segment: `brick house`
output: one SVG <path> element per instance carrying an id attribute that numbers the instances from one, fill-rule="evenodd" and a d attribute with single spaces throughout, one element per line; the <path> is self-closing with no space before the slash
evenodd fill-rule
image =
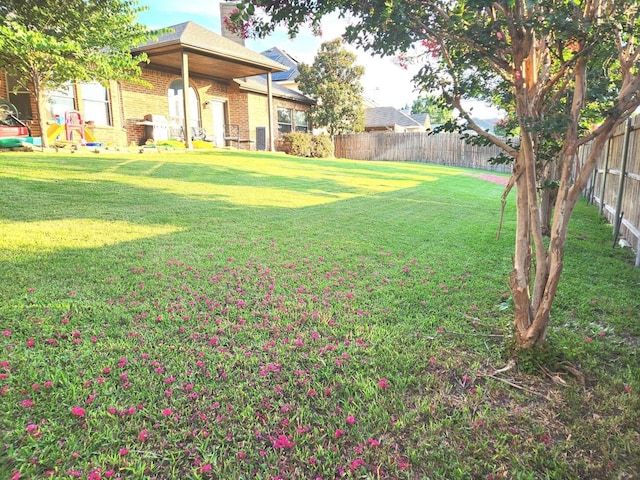
<path id="1" fill-rule="evenodd" d="M 118 145 L 141 144 L 148 139 L 183 138 L 189 148 L 193 138 L 204 138 L 219 146 L 231 144 L 239 148 L 273 150 L 280 132 L 309 130 L 307 111 L 314 102 L 303 94 L 274 83 L 270 78 L 273 73 L 286 71 L 287 67 L 207 29 L 193 22 L 186 22 L 172 27 L 156 40 L 132 49 L 133 54 L 145 52 L 149 58 L 149 64 L 143 64 L 141 78 L 152 87 L 123 82 L 111 81 L 105 86 L 95 83 L 78 83 L 49 93 L 49 122 L 53 124 L 66 110 L 79 110 L 92 129 L 98 141 Z M 0 72 L 0 98 L 8 99 L 17 106 L 23 119 L 31 122 L 33 136 L 40 136 L 35 118 L 38 109 L 26 92 L 13 93 L 14 80 Z M 188 95 L 183 95 L 185 83 L 189 85 Z"/>

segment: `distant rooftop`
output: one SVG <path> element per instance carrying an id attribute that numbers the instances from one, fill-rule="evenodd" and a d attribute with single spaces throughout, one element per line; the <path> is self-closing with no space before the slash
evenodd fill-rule
<path id="1" fill-rule="evenodd" d="M 281 72 L 272 73 L 272 80 L 276 82 L 289 81 L 295 81 L 299 74 L 298 65 L 298 61 L 286 52 L 276 47 L 273 47 L 261 53 L 270 60 L 279 63 L 288 68 L 288 70 Z"/>
<path id="2" fill-rule="evenodd" d="M 430 123 L 430 119 L 429 114 L 425 113 L 419 113 L 417 114 L 410 114 L 410 117 L 415 121 L 421 125 L 429 127 Z"/>
<path id="3" fill-rule="evenodd" d="M 419 123 L 408 115 L 393 107 L 372 107 L 364 110 L 365 124 L 365 128 L 376 128 L 391 127 L 395 125 L 406 127 L 424 127 L 424 124 Z"/>

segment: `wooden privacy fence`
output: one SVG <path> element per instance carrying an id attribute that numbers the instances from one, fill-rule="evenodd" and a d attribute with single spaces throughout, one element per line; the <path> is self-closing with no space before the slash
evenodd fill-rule
<path id="1" fill-rule="evenodd" d="M 431 135 L 425 132 L 408 132 L 404 133 L 380 132 L 343 135 L 338 135 L 334 137 L 335 156 L 339 158 L 379 161 L 409 161 L 430 163 L 511 173 L 511 165 L 492 165 L 487 161 L 503 151 L 496 146 L 474 146 L 466 144 L 461 138 L 459 134 L 449 133 L 442 133 Z"/>
<path id="2" fill-rule="evenodd" d="M 614 227 L 614 243 L 619 236 L 623 238 L 635 249 L 636 255 L 635 267 L 640 267 L 640 116 L 636 116 L 617 128 L 598 160 L 597 167 L 585 192 L 589 199 L 599 206 L 599 210 Z M 579 158 L 582 163 L 586 159 L 592 144 L 586 144 L 579 153 Z"/>
<path id="3" fill-rule="evenodd" d="M 598 164 L 585 193 L 593 203 L 599 206 L 600 211 L 614 227 L 614 242 L 620 237 L 624 239 L 636 250 L 636 266 L 640 268 L 640 116 L 636 116 L 617 128 L 598 160 Z M 335 156 L 339 158 L 384 161 L 413 161 L 511 173 L 511 165 L 491 165 L 488 160 L 502 152 L 494 146 L 479 147 L 466 144 L 457 133 L 441 133 L 433 135 L 423 132 L 391 133 L 392 132 L 341 135 L 334 137 Z M 584 162 L 591 148 L 591 144 L 586 144 L 579 153 L 579 161 Z"/>

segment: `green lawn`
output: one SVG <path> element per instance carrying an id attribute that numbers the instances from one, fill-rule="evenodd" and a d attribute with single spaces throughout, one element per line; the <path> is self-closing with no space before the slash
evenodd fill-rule
<path id="1" fill-rule="evenodd" d="M 512 358 L 508 284 L 514 229 L 514 198 L 509 199 L 501 239 L 495 240 L 503 186 L 474 176 L 480 172 L 422 164 L 316 160 L 257 153 L 218 151 L 202 153 L 121 154 L 5 153 L 0 156 L 0 478 L 312 479 L 357 478 L 443 479 L 634 478 L 640 470 L 640 359 L 640 269 L 632 268 L 632 252 L 611 248 L 611 228 L 600 220 L 595 209 L 581 202 L 572 221 L 564 275 L 557 297 L 547 349 L 536 356 L 520 356 L 518 366 L 498 373 Z"/>

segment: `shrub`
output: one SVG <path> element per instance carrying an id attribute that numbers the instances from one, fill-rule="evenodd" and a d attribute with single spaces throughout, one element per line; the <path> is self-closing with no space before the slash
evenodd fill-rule
<path id="1" fill-rule="evenodd" d="M 306 157 L 323 158 L 329 157 L 333 155 L 333 144 L 331 138 L 327 135 L 320 135 L 314 136 L 307 133 L 297 132 L 293 132 L 284 135 L 279 149 L 291 155 Z"/>
<path id="2" fill-rule="evenodd" d="M 311 154 L 311 135 L 300 132 L 294 132 L 283 135 L 283 149 L 287 154 L 305 157 L 309 157 Z"/>
<path id="3" fill-rule="evenodd" d="M 329 135 L 316 135 L 311 138 L 311 156 L 315 158 L 322 158 L 331 157 L 333 154 L 333 143 Z"/>

